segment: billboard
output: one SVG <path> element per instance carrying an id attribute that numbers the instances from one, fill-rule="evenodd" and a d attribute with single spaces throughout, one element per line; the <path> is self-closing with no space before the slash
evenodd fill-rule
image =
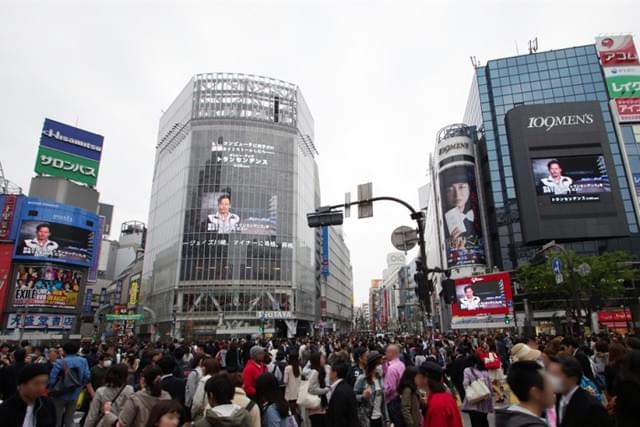
<path id="1" fill-rule="evenodd" d="M 452 306 L 452 314 L 455 316 L 470 316 L 491 314 L 496 315 L 509 313 L 512 299 L 511 283 L 509 273 L 500 273 L 462 278 L 455 280 L 456 301 Z"/>
<path id="2" fill-rule="evenodd" d="M 536 192 L 538 196 L 547 197 L 552 203 L 596 202 L 600 200 L 600 193 L 611 192 L 604 156 L 600 155 L 591 155 L 587 156 L 568 156 L 553 158 L 531 159 L 531 165 L 536 185 Z"/>
<path id="3" fill-rule="evenodd" d="M 62 123 L 46 118 L 43 127 L 35 169 L 36 173 L 62 177 L 67 179 L 94 186 L 96 185 L 103 144 L 103 136 Z"/>
<path id="4" fill-rule="evenodd" d="M 72 329 L 76 316 L 53 313 L 46 313 L 22 314 L 10 313 L 6 322 L 7 329 L 14 329 L 19 328 L 21 323 L 23 323 L 23 329 L 40 329 L 63 330 L 67 330 Z"/>
<path id="5" fill-rule="evenodd" d="M 612 99 L 621 98 L 627 98 L 640 97 L 640 66 L 627 66 L 623 67 L 608 67 L 604 69 L 605 78 L 609 94 Z"/>
<path id="6" fill-rule="evenodd" d="M 485 263 L 485 253 L 475 172 L 475 167 L 471 165 L 458 165 L 440 171 L 439 176 L 441 200 L 443 216 L 447 264 L 448 268 Z"/>
<path id="7" fill-rule="evenodd" d="M 507 133 L 512 156 L 512 166 L 524 240 L 528 243 L 539 243 L 552 240 L 619 237 L 628 235 L 628 227 L 624 213 L 620 191 L 602 115 L 600 102 L 576 102 L 553 104 L 527 105 L 515 107 L 506 114 Z"/>
<path id="8" fill-rule="evenodd" d="M 596 47 L 598 51 L 601 63 L 603 67 L 626 65 L 636 65 L 640 64 L 638 60 L 638 55 L 631 35 L 623 35 L 621 36 L 606 36 L 596 37 Z"/>
<path id="9" fill-rule="evenodd" d="M 13 302 L 13 307 L 40 307 L 70 309 L 76 309 L 83 277 L 83 273 L 79 270 L 49 264 L 15 265 L 13 287 L 14 291 Z"/>
<path id="10" fill-rule="evenodd" d="M 7 195 L 0 195 L 0 240 L 14 240 L 17 233 L 17 225 L 21 207 L 24 197 L 16 195 L 9 194 Z"/>
<path id="11" fill-rule="evenodd" d="M 13 243 L 0 243 L 0 317 L 6 310 L 7 298 L 11 284 L 11 269 L 12 265 Z"/>
<path id="12" fill-rule="evenodd" d="M 636 97 L 632 98 L 617 98 L 614 100 L 620 123 L 640 122 L 640 97 Z"/>
<path id="13" fill-rule="evenodd" d="M 201 280 L 272 280 L 277 281 L 292 280 L 294 209 L 293 191 L 296 178 L 293 164 L 295 144 L 295 137 L 286 133 L 275 133 L 267 135 L 262 130 L 235 126 L 225 128 L 206 126 L 192 132 L 194 154 L 191 160 L 187 206 L 184 227 L 180 280 L 186 281 Z"/>
<path id="14" fill-rule="evenodd" d="M 14 259 L 29 261 L 45 261 L 66 263 L 86 267 L 90 267 L 97 256 L 99 248 L 99 234 L 100 220 L 96 214 L 85 210 L 67 205 L 50 202 L 34 198 L 28 198 L 24 201 L 16 246 Z"/>

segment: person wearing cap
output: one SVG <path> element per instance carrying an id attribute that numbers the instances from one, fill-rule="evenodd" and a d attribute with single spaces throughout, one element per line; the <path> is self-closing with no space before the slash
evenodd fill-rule
<path id="1" fill-rule="evenodd" d="M 17 393 L 6 400 L 0 405 L 0 424 L 4 426 L 29 427 L 56 427 L 56 412 L 54 403 L 52 399 L 45 396 L 49 373 L 47 367 L 43 364 L 28 364 L 19 373 L 17 379 Z"/>
<path id="2" fill-rule="evenodd" d="M 453 397 L 447 390 L 443 383 L 443 369 L 436 363 L 428 361 L 419 366 L 418 380 L 428 394 L 427 403 L 427 409 L 423 423 L 423 427 L 463 427 L 461 414 L 457 404 Z"/>
<path id="3" fill-rule="evenodd" d="M 247 363 L 243 371 L 243 375 L 244 389 L 247 395 L 250 399 L 255 400 L 256 396 L 255 382 L 258 377 L 267 372 L 267 369 L 264 363 L 265 357 L 265 350 L 260 346 L 256 345 L 250 348 L 250 359 Z"/>
<path id="4" fill-rule="evenodd" d="M 382 378 L 382 365 L 383 355 L 376 350 L 368 352 L 364 372 L 357 379 L 354 388 L 356 399 L 359 405 L 358 416 L 361 427 L 384 427 L 390 422 L 387 405 L 385 400 L 384 385 Z"/>
<path id="5" fill-rule="evenodd" d="M 522 343 L 518 343 L 512 347 L 511 352 L 511 357 L 513 362 L 524 361 L 540 361 L 542 353 L 539 350 L 533 349 L 526 344 Z"/>

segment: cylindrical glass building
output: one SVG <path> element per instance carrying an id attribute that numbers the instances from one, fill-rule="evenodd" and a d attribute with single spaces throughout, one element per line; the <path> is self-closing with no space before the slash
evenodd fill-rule
<path id="1" fill-rule="evenodd" d="M 319 186 L 313 130 L 313 120 L 297 85 L 266 77 L 232 73 L 213 73 L 194 76 L 162 117 L 157 143 L 143 276 L 144 302 L 154 313 L 146 322 L 159 328 L 158 333 L 189 337 L 262 333 L 291 334 L 308 331 L 315 316 L 316 276 L 316 234 L 306 224 L 305 214 L 312 211 L 319 205 Z"/>

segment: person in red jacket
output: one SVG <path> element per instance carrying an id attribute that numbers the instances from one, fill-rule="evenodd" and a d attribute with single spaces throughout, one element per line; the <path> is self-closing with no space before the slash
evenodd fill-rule
<path id="1" fill-rule="evenodd" d="M 419 381 L 428 393 L 426 416 L 424 417 L 422 427 L 463 427 L 461 413 L 455 400 L 451 394 L 447 391 L 443 383 L 443 371 L 441 367 L 435 363 L 431 362 L 424 362 L 419 368 Z"/>
<path id="2" fill-rule="evenodd" d="M 243 387 L 246 394 L 250 399 L 255 400 L 256 398 L 256 394 L 255 383 L 258 377 L 267 372 L 267 369 L 264 363 L 265 353 L 265 349 L 257 345 L 250 348 L 250 359 L 247 363 L 243 371 Z"/>

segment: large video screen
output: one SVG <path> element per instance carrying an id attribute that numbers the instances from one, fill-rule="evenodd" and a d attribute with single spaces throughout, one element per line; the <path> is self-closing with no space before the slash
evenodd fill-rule
<path id="1" fill-rule="evenodd" d="M 484 314 L 505 314 L 509 312 L 509 305 L 512 297 L 509 273 L 498 273 L 494 274 L 460 279 L 455 280 L 456 302 L 452 306 L 452 313 L 456 316 L 474 316 Z"/>
<path id="2" fill-rule="evenodd" d="M 444 231 L 446 242 L 447 263 L 449 268 L 459 266 L 485 263 L 485 252 L 475 175 L 475 167 L 470 165 L 451 167 L 439 173 L 441 192 L 442 211 L 444 216 Z"/>
<path id="3" fill-rule="evenodd" d="M 45 259 L 52 260 L 57 259 L 67 262 L 71 261 L 82 264 L 90 262 L 93 248 L 89 247 L 92 231 L 63 224 L 52 223 L 37 221 L 23 221 L 20 228 L 19 240 L 16 246 L 16 256 L 24 258 Z"/>
<path id="4" fill-rule="evenodd" d="M 235 199 L 232 188 L 228 188 L 221 192 L 204 193 L 202 197 L 202 205 L 201 220 L 206 222 L 208 231 L 222 234 L 239 233 L 258 235 L 276 235 L 278 195 L 258 194 L 258 201 L 250 206 L 238 206 L 234 204 Z"/>
<path id="5" fill-rule="evenodd" d="M 600 200 L 599 194 L 605 192 L 611 192 L 604 156 L 600 155 L 561 157 L 554 158 L 532 159 L 532 168 L 538 196 L 550 196 L 551 203 L 566 203 L 596 201 Z"/>
<path id="6" fill-rule="evenodd" d="M 77 308 L 78 298 L 81 287 L 83 275 L 81 271 L 44 264 L 46 265 L 18 265 L 16 268 L 14 284 L 14 298 L 13 303 L 14 307 L 40 307 L 72 309 Z"/>

